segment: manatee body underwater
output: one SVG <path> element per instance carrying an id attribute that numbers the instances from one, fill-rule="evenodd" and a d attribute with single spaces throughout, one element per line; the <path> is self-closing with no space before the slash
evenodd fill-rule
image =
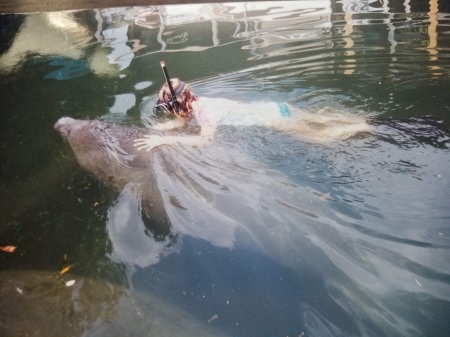
<path id="1" fill-rule="evenodd" d="M 69 144 L 78 162 L 83 169 L 106 186 L 115 189 L 119 194 L 116 201 L 109 209 L 106 225 L 116 253 L 121 261 L 145 267 L 157 262 L 161 257 L 176 251 L 174 244 L 181 243 L 180 236 L 187 235 L 205 240 L 217 247 L 233 247 L 235 240 L 235 229 L 240 226 L 234 218 L 217 211 L 217 196 L 227 189 L 225 185 L 214 182 L 220 178 L 209 179 L 197 173 L 205 166 L 201 159 L 193 160 L 190 155 L 193 148 L 162 146 L 149 151 L 138 150 L 133 141 L 151 133 L 160 134 L 156 131 L 132 126 L 105 123 L 97 120 L 78 120 L 68 117 L 64 117 L 57 121 L 54 127 Z M 224 170 L 235 177 L 236 173 L 223 166 L 218 173 L 222 179 Z M 201 181 L 195 181 L 196 177 L 201 177 Z M 215 170 L 210 170 L 212 178 Z M 143 235 L 142 222 L 145 227 Z"/>
<path id="2" fill-rule="evenodd" d="M 122 192 L 127 185 L 139 190 L 139 207 L 143 222 L 149 227 L 161 235 L 167 235 L 170 229 L 160 193 L 157 187 L 151 168 L 155 152 L 138 151 L 134 144 L 134 139 L 140 138 L 149 133 L 146 129 L 106 123 L 96 120 L 79 120 L 68 117 L 63 117 L 57 121 L 54 127 L 68 142 L 80 166 L 88 173 L 106 186 L 114 188 L 117 192 Z"/>

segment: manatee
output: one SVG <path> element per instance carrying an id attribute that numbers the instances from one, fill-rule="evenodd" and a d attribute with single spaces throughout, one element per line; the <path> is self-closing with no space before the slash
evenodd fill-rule
<path id="1" fill-rule="evenodd" d="M 146 129 L 106 123 L 96 120 L 78 120 L 68 117 L 63 117 L 57 121 L 54 127 L 68 142 L 74 153 L 80 166 L 92 176 L 107 186 L 114 188 L 117 192 L 122 192 L 126 185 L 130 183 L 139 187 L 139 207 L 145 225 L 156 237 L 165 237 L 170 231 L 170 226 L 165 212 L 161 194 L 156 185 L 155 178 L 151 171 L 153 157 L 156 152 L 139 151 L 134 145 L 134 139 L 140 138 L 150 132 Z"/>
<path id="2" fill-rule="evenodd" d="M 81 167 L 105 185 L 114 188 L 119 194 L 116 201 L 111 206 L 108 212 L 106 227 L 114 248 L 115 255 L 124 263 L 130 263 L 144 267 L 158 262 L 160 258 L 179 249 L 175 245 L 183 234 L 206 240 L 219 247 L 232 247 L 235 240 L 235 229 L 242 226 L 234 218 L 217 212 L 214 197 L 215 193 L 227 190 L 226 186 L 218 185 L 207 179 L 208 187 L 195 180 L 199 166 L 205 166 L 201 160 L 193 160 L 188 154 L 190 148 L 162 146 L 149 151 L 138 150 L 134 145 L 134 140 L 150 133 L 158 134 L 157 131 L 131 126 L 105 123 L 97 120 L 78 120 L 64 116 L 55 124 L 55 128 L 69 143 Z"/>
<path id="3" fill-rule="evenodd" d="M 139 138 L 148 133 L 145 129 L 134 127 L 128 127 L 115 124 L 102 123 L 96 120 L 78 120 L 68 117 L 63 117 L 57 121 L 54 127 L 69 143 L 80 165 L 92 175 L 107 185 L 113 186 L 120 191 L 130 180 L 141 180 L 145 173 L 145 169 L 151 165 L 151 155 L 145 151 L 138 151 L 133 145 L 134 139 Z"/>

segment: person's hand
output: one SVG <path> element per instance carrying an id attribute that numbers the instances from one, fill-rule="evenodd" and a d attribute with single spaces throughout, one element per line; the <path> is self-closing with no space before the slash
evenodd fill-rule
<path id="1" fill-rule="evenodd" d="M 134 145 L 139 151 L 145 149 L 147 152 L 157 147 L 168 143 L 165 139 L 165 137 L 163 137 L 156 135 L 146 135 L 148 136 L 144 136 L 144 138 L 135 139 L 134 141 Z"/>

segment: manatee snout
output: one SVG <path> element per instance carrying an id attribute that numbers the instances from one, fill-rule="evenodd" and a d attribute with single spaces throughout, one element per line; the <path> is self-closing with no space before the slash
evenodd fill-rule
<path id="1" fill-rule="evenodd" d="M 68 117 L 62 117 L 55 123 L 54 128 L 63 136 L 67 138 L 69 136 L 71 128 L 75 124 L 76 120 L 72 118 Z"/>

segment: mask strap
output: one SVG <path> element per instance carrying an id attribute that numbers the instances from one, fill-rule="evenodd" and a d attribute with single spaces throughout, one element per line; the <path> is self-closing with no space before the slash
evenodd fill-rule
<path id="1" fill-rule="evenodd" d="M 175 96 L 177 96 L 184 90 L 185 84 L 184 82 L 180 81 L 180 83 L 176 91 L 175 92 Z"/>

